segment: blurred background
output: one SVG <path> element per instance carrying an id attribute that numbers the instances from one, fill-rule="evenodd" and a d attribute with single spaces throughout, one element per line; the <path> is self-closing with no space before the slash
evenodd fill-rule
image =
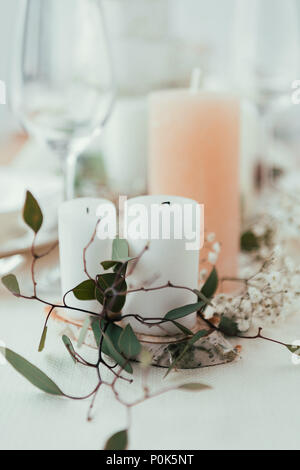
<path id="1" fill-rule="evenodd" d="M 100 92 L 108 99 L 102 103 L 101 134 L 91 131 L 88 139 L 76 139 L 76 152 L 70 147 L 59 146 L 60 141 L 36 131 L 39 126 L 29 126 L 24 103 L 20 105 L 20 89 L 12 76 L 12 66 L 16 60 L 15 44 L 17 40 L 19 11 L 24 2 L 20 0 L 0 0 L 0 79 L 7 83 L 8 105 L 0 105 L 0 232 L 0 255 L 6 257 L 28 247 L 27 235 L 14 218 L 20 209 L 26 187 L 37 194 L 47 215 L 47 233 L 41 243 L 45 245 L 56 239 L 56 210 L 62 195 L 62 182 L 61 155 L 64 151 L 76 156 L 75 175 L 75 195 L 104 195 L 113 199 L 120 193 L 131 195 L 147 193 L 147 177 L 148 127 L 147 96 L 156 89 L 188 87 L 193 70 L 197 69 L 199 85 L 204 89 L 235 91 L 242 99 L 241 178 L 241 206 L 244 221 L 253 215 L 258 195 L 263 186 L 287 171 L 298 169 L 300 146 L 300 107 L 292 103 L 293 82 L 300 78 L 300 0 L 102 0 L 106 39 L 105 47 L 96 41 L 94 57 L 105 79 Z M 77 60 L 82 72 L 89 76 L 88 54 L 90 50 L 89 17 L 81 15 L 82 40 L 77 50 Z M 40 39 L 47 28 L 47 15 L 42 24 L 39 16 L 32 16 L 28 25 L 28 35 L 39 29 Z M 65 52 L 59 45 L 56 60 L 56 70 L 64 66 L 68 54 L 67 43 Z M 28 40 L 26 44 L 26 59 L 32 70 L 36 52 Z M 68 35 L 68 27 L 61 22 L 61 32 L 52 31 L 51 36 Z M 79 93 L 76 101 L 79 109 L 82 103 Z M 19 101 L 14 108 L 13 101 L 17 95 Z M 107 73 L 110 66 L 114 74 Z"/>

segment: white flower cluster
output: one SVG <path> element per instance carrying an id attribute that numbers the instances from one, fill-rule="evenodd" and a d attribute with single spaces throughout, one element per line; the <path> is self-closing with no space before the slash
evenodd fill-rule
<path id="1" fill-rule="evenodd" d="M 214 307 L 210 307 L 206 314 L 210 316 L 214 314 L 224 315 L 227 317 L 236 321 L 241 332 L 245 332 L 249 330 L 252 325 L 260 326 L 264 323 L 272 323 L 285 318 L 292 313 L 295 313 L 300 305 L 300 269 L 297 269 L 292 259 L 288 257 L 281 256 L 281 250 L 277 249 L 272 257 L 264 263 L 263 267 L 258 273 L 246 280 L 241 281 L 241 289 L 242 293 L 236 296 L 225 294 L 218 294 L 213 301 Z"/>
<path id="2" fill-rule="evenodd" d="M 208 308 L 206 312 L 206 318 L 212 317 L 214 314 L 223 315 L 237 322 L 240 332 L 246 332 L 253 326 L 261 326 L 265 323 L 274 323 L 285 318 L 292 313 L 296 313 L 300 303 L 300 270 L 290 257 L 285 257 L 280 247 L 275 247 L 271 256 L 262 262 L 260 260 L 261 269 L 247 278 L 239 280 L 240 286 L 240 293 L 235 296 L 232 294 L 220 294 L 215 297 L 213 301 L 213 306 Z M 252 271 L 254 266 L 257 266 L 257 259 L 254 264 L 252 258 Z M 248 263 L 251 263 L 251 255 L 247 255 Z"/>
<path id="3" fill-rule="evenodd" d="M 220 252 L 221 252 L 221 247 L 220 243 L 216 241 L 216 235 L 213 233 L 209 233 L 206 237 L 206 243 L 210 245 L 207 259 L 210 264 L 214 266 L 215 266 L 218 260 Z M 202 279 L 204 274 L 205 273 L 202 273 Z"/>
<path id="4" fill-rule="evenodd" d="M 300 308 L 300 228 L 300 191 L 297 177 L 297 184 L 293 185 L 290 180 L 267 200 L 263 206 L 263 211 L 255 220 L 248 229 L 255 237 L 260 248 L 241 254 L 241 265 L 240 278 L 237 284 L 240 288 L 237 294 L 219 294 L 214 298 L 212 307 L 208 307 L 205 313 L 208 319 L 215 314 L 224 315 L 237 322 L 240 332 L 247 332 L 251 326 L 261 326 L 265 323 L 274 323 L 283 319 L 292 313 L 297 313 Z M 209 234 L 206 238 L 207 243 L 211 244 L 209 249 L 208 260 L 211 264 L 216 265 L 221 248 L 220 244 L 215 243 L 215 234 Z M 207 270 L 203 270 L 200 275 L 203 282 L 207 277 Z"/>

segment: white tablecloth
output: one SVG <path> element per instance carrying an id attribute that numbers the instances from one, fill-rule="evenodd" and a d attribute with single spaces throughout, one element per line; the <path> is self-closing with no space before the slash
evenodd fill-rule
<path id="1" fill-rule="evenodd" d="M 299 395 L 300 385 L 300 367 L 292 364 L 290 354 L 284 348 L 260 341 L 242 341 L 243 348 L 242 359 L 233 364 L 203 370 L 173 373 L 163 382 L 164 371 L 153 368 L 150 377 L 151 390 L 157 390 L 164 386 L 191 381 L 200 381 L 212 386 L 214 390 L 197 393 L 175 391 L 145 403 L 134 409 L 132 428 L 130 432 L 130 449 L 180 450 L 195 449 L 300 449 L 300 437 L 299 433 L 300 411 Z M 45 395 L 30 385 L 8 365 L 1 365 L 0 370 L 0 449 L 40 449 L 44 450 L 67 449 L 102 449 L 107 438 L 112 434 L 126 427 L 126 412 L 115 400 L 109 388 L 104 388 L 98 396 L 92 424 L 86 421 L 89 402 L 75 402 Z M 67 394 L 84 395 L 93 389 L 96 382 L 94 372 L 74 364 L 66 352 L 60 338 L 50 329 L 45 352 L 38 355 L 37 349 L 44 320 L 43 310 L 39 304 L 13 298 L 1 291 L 0 298 L 0 340 L 10 348 L 21 354 L 47 372 Z M 265 333 L 289 343 L 300 338 L 300 316 L 290 318 L 288 323 L 264 331 Z M 136 381 L 132 386 L 122 382 L 121 393 L 132 401 L 141 394 L 139 372 L 137 367 L 135 373 Z M 88 350 L 82 352 L 93 355 L 93 351 Z"/>

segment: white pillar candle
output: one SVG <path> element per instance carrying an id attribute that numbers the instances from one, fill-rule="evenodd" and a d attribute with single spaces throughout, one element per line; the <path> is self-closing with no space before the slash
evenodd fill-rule
<path id="1" fill-rule="evenodd" d="M 144 253 L 132 274 L 128 276 L 128 290 L 132 290 L 140 287 L 153 288 L 165 285 L 170 281 L 174 285 L 196 289 L 198 285 L 199 253 L 203 240 L 203 208 L 193 200 L 183 198 L 166 196 L 146 196 L 129 200 L 125 206 L 124 217 L 124 235 L 128 240 L 130 257 L 137 257 L 149 243 L 149 249 Z M 195 293 L 181 289 L 168 288 L 160 290 L 149 292 L 128 293 L 123 315 L 139 315 L 147 319 L 156 318 L 163 319 L 169 311 L 198 302 Z M 160 326 L 150 326 L 142 324 L 135 319 L 131 318 L 125 321 L 130 323 L 136 332 L 151 335 L 163 336 L 180 334 L 178 328 L 170 322 Z M 196 322 L 196 313 L 177 321 L 187 328 L 192 329 Z M 168 220 L 171 215 L 170 239 L 164 239 L 163 226 Z M 198 240 L 194 247 L 190 245 L 191 239 Z M 161 219 L 157 219 L 157 210 L 161 210 Z M 177 239 L 180 231 L 184 232 L 181 239 Z M 194 231 L 190 238 L 187 232 Z M 179 216 L 180 210 L 184 217 Z M 153 239 L 154 232 L 157 239 Z"/>
<path id="2" fill-rule="evenodd" d="M 59 207 L 59 236 L 62 295 L 73 289 L 88 278 L 85 273 L 83 252 L 91 240 L 95 231 L 100 215 L 100 211 L 107 207 L 110 212 L 116 214 L 115 206 L 109 201 L 102 199 L 83 198 L 65 202 Z M 93 242 L 86 252 L 86 265 L 89 275 L 94 278 L 99 274 L 103 273 L 101 262 L 111 259 L 112 253 L 112 239 L 100 239 L 96 236 Z M 101 309 L 101 305 L 96 301 L 81 301 L 75 298 L 72 292 L 66 298 L 66 303 L 72 307 L 98 313 Z M 70 311 L 67 312 L 68 317 L 80 321 L 86 319 L 86 314 L 79 312 Z"/>
<path id="3" fill-rule="evenodd" d="M 104 153 L 109 182 L 112 189 L 120 193 L 135 195 L 146 191 L 147 170 L 148 136 L 148 117 L 147 102 L 146 98 L 122 98 L 117 101 L 112 115 L 105 130 L 103 142 L 104 142 Z"/>

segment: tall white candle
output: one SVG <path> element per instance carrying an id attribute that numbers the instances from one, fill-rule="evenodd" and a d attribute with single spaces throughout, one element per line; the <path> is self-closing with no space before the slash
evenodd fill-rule
<path id="1" fill-rule="evenodd" d="M 149 243 L 149 249 L 144 253 L 132 274 L 128 276 L 128 289 L 132 290 L 140 287 L 155 288 L 170 282 L 174 285 L 196 289 L 198 285 L 199 253 L 203 237 L 203 209 L 194 201 L 184 198 L 165 196 L 146 196 L 129 200 L 126 205 L 124 219 L 125 231 L 129 245 L 129 252 L 131 257 L 137 257 Z M 197 298 L 192 292 L 182 289 L 166 288 L 166 289 L 149 292 L 128 293 L 123 315 L 139 315 L 145 318 L 164 318 L 169 311 L 190 304 L 197 303 Z M 130 322 L 136 332 L 151 335 L 177 335 L 181 333 L 177 327 L 170 323 L 159 326 L 149 327 L 132 318 L 126 321 Z M 196 312 L 178 321 L 187 328 L 192 328 L 196 322 Z M 171 214 L 170 239 L 163 239 L 166 234 L 163 229 Z M 192 238 L 199 241 L 193 246 L 189 243 Z M 158 210 L 162 212 L 157 219 Z M 180 234 L 181 230 L 183 235 L 179 240 Z"/>
<path id="2" fill-rule="evenodd" d="M 135 195 L 146 192 L 147 174 L 148 136 L 148 117 L 147 102 L 146 98 L 136 98 L 120 98 L 117 102 L 111 117 L 105 130 L 103 142 L 104 146 L 104 153 L 109 183 L 112 189 L 120 193 Z"/>
<path id="3" fill-rule="evenodd" d="M 91 240 L 96 228 L 99 217 L 99 209 L 105 205 L 115 214 L 115 206 L 109 201 L 102 199 L 81 198 L 66 202 L 61 205 L 59 209 L 59 236 L 62 295 L 73 289 L 82 282 L 88 279 L 85 273 L 83 252 Z M 86 252 L 86 265 L 89 275 L 94 278 L 103 272 L 100 262 L 111 259 L 112 251 L 112 239 L 101 240 L 96 236 L 93 242 Z M 77 300 L 72 292 L 66 298 L 67 304 L 72 307 L 98 313 L 102 307 L 95 301 L 81 301 Z M 83 320 L 87 316 L 82 312 L 67 311 L 68 316 L 77 320 Z"/>

